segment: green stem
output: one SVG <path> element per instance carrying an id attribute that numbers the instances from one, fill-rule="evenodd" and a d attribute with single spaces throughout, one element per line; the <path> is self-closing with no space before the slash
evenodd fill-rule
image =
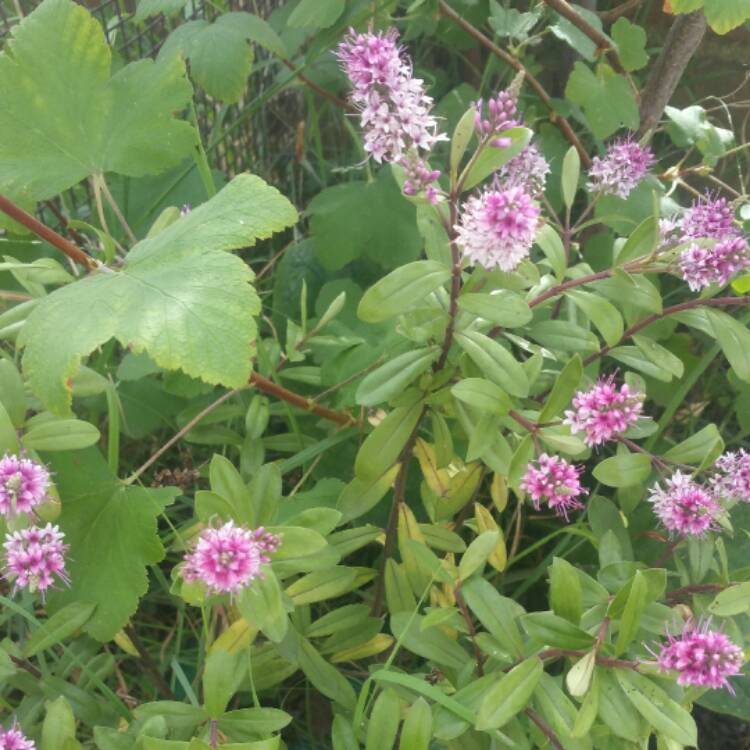
<path id="1" fill-rule="evenodd" d="M 190 109 L 190 118 L 195 128 L 196 138 L 196 145 L 193 154 L 193 158 L 199 173 L 208 197 L 209 198 L 213 197 L 217 191 L 208 159 L 203 145 L 198 122 L 197 113 L 194 102 L 191 102 Z"/>

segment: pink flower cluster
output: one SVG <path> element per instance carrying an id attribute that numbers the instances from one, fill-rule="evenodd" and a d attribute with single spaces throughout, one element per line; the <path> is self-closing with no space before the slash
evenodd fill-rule
<path id="1" fill-rule="evenodd" d="M 495 97 L 488 100 L 486 113 L 483 100 L 478 100 L 475 105 L 476 112 L 475 119 L 475 127 L 481 139 L 492 139 L 490 145 L 497 147 L 507 147 L 510 143 L 510 139 L 494 137 L 503 132 L 516 127 L 520 126 L 520 119 L 517 115 L 517 96 L 507 90 L 502 90 Z"/>
<path id="2" fill-rule="evenodd" d="M 0 729 L 0 750 L 36 750 L 36 746 L 34 742 L 28 739 L 17 727 L 15 721 L 12 726 L 5 730 Z"/>
<path id="3" fill-rule="evenodd" d="M 64 540 L 64 535 L 57 526 L 48 524 L 42 528 L 34 526 L 7 534 L 3 545 L 5 552 L 5 577 L 14 583 L 15 588 L 27 588 L 32 593 L 39 591 L 43 597 L 57 576 L 63 582 L 68 583 L 64 557 L 67 550 Z"/>
<path id="4" fill-rule="evenodd" d="M 472 196 L 463 206 L 460 222 L 455 228 L 458 243 L 469 261 L 490 270 L 496 267 L 507 272 L 515 270 L 521 261 L 528 256 L 538 227 L 540 210 L 529 194 L 522 187 L 510 187 L 506 189 L 489 189 L 477 196 Z"/>
<path id="5" fill-rule="evenodd" d="M 734 695 L 734 691 L 727 678 L 739 674 L 744 661 L 743 650 L 736 645 L 721 631 L 711 630 L 707 622 L 701 626 L 693 623 L 688 623 L 679 637 L 667 634 L 668 642 L 661 650 L 657 657 L 657 664 L 661 671 L 676 671 L 678 684 L 717 689 L 725 687 Z"/>
<path id="6" fill-rule="evenodd" d="M 384 161 L 402 163 L 408 170 L 409 162 L 403 161 L 409 151 L 429 151 L 436 142 L 446 137 L 437 133 L 437 119 L 430 113 L 434 101 L 425 92 L 422 80 L 414 78 L 410 61 L 397 44 L 398 33 L 394 28 L 382 33 L 356 33 L 353 29 L 338 47 L 337 55 L 352 84 L 351 100 L 359 111 L 365 135 L 364 149 L 379 163 Z M 434 170 L 425 169 L 431 174 Z"/>
<path id="7" fill-rule="evenodd" d="M 254 579 L 261 575 L 261 566 L 271 561 L 268 555 L 278 548 L 280 541 L 278 537 L 265 531 L 263 527 L 253 530 L 235 526 L 232 520 L 217 528 L 207 528 L 202 531 L 193 550 L 187 554 L 181 571 L 183 579 L 187 582 L 202 582 L 211 594 L 238 593 Z"/>
<path id="8" fill-rule="evenodd" d="M 736 452 L 727 452 L 714 462 L 717 473 L 711 479 L 713 491 L 720 497 L 750 503 L 750 454 L 743 449 Z"/>
<path id="9" fill-rule="evenodd" d="M 725 285 L 735 273 L 750 266 L 750 247 L 734 221 L 734 213 L 731 205 L 723 198 L 713 199 L 705 196 L 693 204 L 679 223 L 679 241 L 701 240 L 714 241 L 713 245 L 705 246 L 697 243 L 691 245 L 681 253 L 678 262 L 681 275 L 692 291 L 698 291 L 714 283 Z"/>
<path id="10" fill-rule="evenodd" d="M 19 513 L 31 513 L 34 508 L 45 500 L 50 478 L 46 467 L 29 459 L 19 458 L 18 456 L 6 454 L 0 461 L 0 514 L 10 519 Z"/>
<path id="11" fill-rule="evenodd" d="M 425 198 L 435 205 L 439 201 L 440 191 L 436 185 L 441 173 L 437 170 L 433 170 L 427 162 L 412 152 L 403 159 L 401 163 L 405 170 L 405 178 L 403 190 L 404 194 L 411 196 L 424 194 Z"/>
<path id="12" fill-rule="evenodd" d="M 693 481 L 689 475 L 676 471 L 671 478 L 666 480 L 666 488 L 655 485 L 648 499 L 653 505 L 655 513 L 667 530 L 683 536 L 702 536 L 708 531 L 716 528 L 716 519 L 722 512 L 722 508 L 712 490 Z"/>
<path id="13" fill-rule="evenodd" d="M 581 485 L 579 479 L 583 467 L 576 466 L 557 456 L 551 457 L 543 452 L 535 464 L 529 463 L 521 483 L 520 488 L 529 494 L 538 511 L 543 500 L 556 514 L 569 520 L 568 515 L 570 511 L 585 507 L 577 498 L 587 494 L 587 490 Z"/>
<path id="14" fill-rule="evenodd" d="M 566 410 L 564 424 L 570 425 L 572 433 L 585 432 L 584 442 L 590 447 L 604 443 L 620 435 L 636 423 L 642 411 L 644 395 L 631 389 L 626 383 L 618 388 L 614 383 L 614 375 L 607 378 L 601 378 L 589 391 L 578 391 L 572 401 L 573 410 Z"/>
<path id="15" fill-rule="evenodd" d="M 545 191 L 546 178 L 551 168 L 535 144 L 530 144 L 524 150 L 501 167 L 498 174 L 500 183 L 505 187 L 518 187 L 534 197 L 541 195 Z"/>
<path id="16" fill-rule="evenodd" d="M 623 138 L 611 143 L 603 157 L 595 156 L 592 161 L 592 165 L 588 173 L 589 180 L 586 186 L 593 192 L 615 196 L 625 199 L 645 176 L 655 160 L 650 148 L 641 146 L 630 138 Z"/>

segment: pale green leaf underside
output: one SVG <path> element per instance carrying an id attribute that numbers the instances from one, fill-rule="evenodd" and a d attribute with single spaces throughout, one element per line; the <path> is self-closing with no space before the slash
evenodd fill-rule
<path id="1" fill-rule="evenodd" d="M 46 0 L 15 28 L 0 59 L 0 191 L 41 201 L 66 189 L 94 173 L 115 172 L 134 177 L 161 172 L 187 157 L 197 138 L 191 125 L 172 116 L 189 102 L 192 89 L 184 74 L 184 63 L 176 57 L 157 63 L 146 59 L 125 66 L 110 78 L 111 52 L 99 23 L 81 6 L 69 0 Z"/>
<path id="2" fill-rule="evenodd" d="M 110 473 L 104 460 L 95 448 L 84 452 L 53 454 L 52 463 L 58 488 L 64 500 L 59 524 L 71 549 L 66 562 L 71 584 L 52 594 L 49 604 L 53 612 L 74 601 L 97 604 L 94 615 L 87 623 L 86 630 L 94 637 L 102 641 L 111 640 L 135 612 L 140 598 L 148 591 L 147 565 L 157 564 L 164 556 L 164 550 L 157 533 L 157 518 L 177 493 L 173 488 L 156 490 L 123 485 Z"/>
<path id="3" fill-rule="evenodd" d="M 251 344 L 257 334 L 254 319 L 261 307 L 251 283 L 253 273 L 241 259 L 220 251 L 247 247 L 296 221 L 296 210 L 282 195 L 255 176 L 239 175 L 215 197 L 153 238 L 139 243 L 130 253 L 121 272 L 97 273 L 59 289 L 42 300 L 29 317 L 18 341 L 25 347 L 23 366 L 34 392 L 51 412 L 66 414 L 70 408 L 69 380 L 77 371 L 83 358 L 113 337 L 136 352 L 145 351 L 164 369 L 180 369 L 192 376 L 214 384 L 237 388 L 247 382 L 251 368 Z"/>

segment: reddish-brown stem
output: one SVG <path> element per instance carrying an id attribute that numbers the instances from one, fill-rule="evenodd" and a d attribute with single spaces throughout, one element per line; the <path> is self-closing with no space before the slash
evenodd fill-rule
<path id="1" fill-rule="evenodd" d="M 538 655 L 541 660 L 564 658 L 562 657 L 581 658 L 587 655 L 588 651 L 565 649 L 557 648 L 559 649 L 549 649 L 542 651 Z M 629 669 L 637 671 L 639 666 L 637 661 L 624 660 L 597 655 L 595 658 L 598 665 L 614 668 L 618 668 Z"/>
<path id="2" fill-rule="evenodd" d="M 547 738 L 555 750 L 565 750 L 565 749 L 553 730 L 532 708 L 526 708 L 524 711 L 525 715 L 534 723 Z"/>
<path id="3" fill-rule="evenodd" d="M 539 81 L 519 60 L 497 45 L 458 13 L 444 0 L 439 0 L 438 4 L 440 13 L 457 25 L 489 51 L 517 71 L 522 72 L 531 87 L 550 112 L 550 120 L 558 127 L 569 142 L 578 150 L 583 166 L 588 169 L 591 165 L 591 161 L 585 149 L 568 121 L 561 115 L 556 112 L 552 99 Z"/>
<path id="4" fill-rule="evenodd" d="M 95 270 L 104 267 L 100 263 L 86 253 L 64 237 L 43 224 L 3 195 L 0 195 L 0 210 L 41 238 L 62 252 L 71 259 L 83 265 L 90 270 Z"/>
<path id="5" fill-rule="evenodd" d="M 626 329 L 618 343 L 628 339 L 653 323 L 671 315 L 688 310 L 703 306 L 716 307 L 736 306 L 750 304 L 750 295 L 732 297 L 723 297 L 707 299 L 695 299 L 662 309 L 662 313 L 655 313 L 644 318 Z M 585 367 L 597 359 L 607 354 L 614 347 L 604 346 L 598 351 L 587 356 L 583 361 Z"/>
<path id="6" fill-rule="evenodd" d="M 671 557 L 674 551 L 679 544 L 682 540 L 678 539 L 668 540 L 665 550 L 655 562 L 654 567 L 658 568 L 663 566 Z"/>
<path id="7" fill-rule="evenodd" d="M 528 302 L 530 308 L 535 307 L 556 296 L 563 293 L 569 289 L 610 277 L 614 271 L 610 270 L 605 270 L 567 281 L 553 287 L 544 292 Z"/>
<path id="8" fill-rule="evenodd" d="M 597 45 L 598 51 L 603 52 L 609 57 L 613 69 L 627 78 L 632 84 L 632 80 L 622 66 L 618 53 L 612 46 L 611 42 L 606 35 L 592 25 L 582 16 L 565 0 L 543 0 L 547 5 L 569 21 Z"/>
<path id="9" fill-rule="evenodd" d="M 463 617 L 468 629 L 469 635 L 473 645 L 475 656 L 477 672 L 480 676 L 484 676 L 484 657 L 477 643 L 476 638 L 477 633 L 475 625 L 461 594 L 460 583 L 454 588 L 454 594 L 457 606 Z"/>
<path id="10" fill-rule="evenodd" d="M 671 603 L 679 601 L 696 593 L 712 593 L 721 591 L 725 588 L 720 584 L 706 583 L 708 584 L 692 584 L 674 590 L 666 594 L 665 600 Z"/>
<path id="11" fill-rule="evenodd" d="M 609 24 L 613 23 L 619 18 L 636 10 L 643 0 L 625 0 L 624 2 L 612 9 L 607 11 L 600 11 L 598 14 L 604 24 Z"/>
<path id="12" fill-rule="evenodd" d="M 52 200 L 47 200 L 43 203 L 55 216 L 63 229 L 68 233 L 73 240 L 79 244 L 85 244 L 85 237 L 76 230 L 69 226 L 69 222 L 67 218 Z"/>
<path id="13" fill-rule="evenodd" d="M 253 371 L 250 378 L 250 382 L 263 392 L 285 401 L 319 417 L 343 426 L 358 425 L 358 421 L 348 413 L 335 411 L 319 405 L 307 398 L 291 391 L 279 385 Z"/>
<path id="14" fill-rule="evenodd" d="M 633 452 L 640 453 L 647 456 L 655 466 L 664 469 L 668 469 L 668 462 L 653 454 L 630 439 L 619 436 L 615 439 Z"/>
<path id="15" fill-rule="evenodd" d="M 342 108 L 348 108 L 348 103 L 336 95 L 320 86 L 312 81 L 299 71 L 299 70 L 291 61 L 286 58 L 280 58 L 282 63 L 293 72 L 298 79 L 316 93 L 322 97 Z"/>

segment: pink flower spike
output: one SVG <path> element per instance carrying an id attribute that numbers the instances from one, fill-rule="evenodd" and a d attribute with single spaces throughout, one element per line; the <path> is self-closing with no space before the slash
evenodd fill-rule
<path id="1" fill-rule="evenodd" d="M 750 267 L 750 248 L 746 240 L 742 237 L 729 237 L 710 247 L 702 247 L 696 243 L 681 253 L 678 262 L 682 276 L 692 291 L 699 291 L 713 283 L 723 286 L 739 271 Z"/>
<path id="2" fill-rule="evenodd" d="M 676 671 L 678 684 L 716 689 L 725 688 L 734 694 L 733 689 L 727 678 L 739 674 L 744 661 L 744 655 L 742 649 L 732 642 L 722 631 L 709 629 L 709 623 L 698 625 L 688 622 L 681 635 L 677 637 L 667 634 L 668 643 L 662 647 L 657 657 L 657 664 L 661 672 Z"/>
<path id="3" fill-rule="evenodd" d="M 742 448 L 736 452 L 726 452 L 714 463 L 718 473 L 711 479 L 712 488 L 718 497 L 750 503 L 750 454 Z"/>
<path id="4" fill-rule="evenodd" d="M 30 513 L 34 508 L 45 500 L 50 481 L 50 476 L 46 467 L 29 459 L 24 459 L 14 455 L 6 454 L 0 461 L 0 514 L 10 519 L 19 513 Z"/>
<path id="5" fill-rule="evenodd" d="M 26 588 L 32 593 L 39 591 L 43 598 L 56 577 L 65 583 L 69 583 L 65 566 L 65 554 L 68 548 L 63 542 L 64 535 L 59 528 L 48 523 L 45 527 L 32 526 L 6 535 L 3 547 L 5 551 L 5 577 L 14 583 L 15 589 Z"/>
<path id="6" fill-rule="evenodd" d="M 612 195 L 625 199 L 646 175 L 655 160 L 650 148 L 641 146 L 630 138 L 624 138 L 612 142 L 603 157 L 595 156 L 592 161 L 592 165 L 588 172 L 589 178 L 587 185 L 589 190 L 607 195 Z"/>
<path id="7" fill-rule="evenodd" d="M 499 182 L 504 187 L 518 187 L 534 197 L 541 195 L 545 189 L 546 178 L 550 170 L 550 166 L 535 144 L 531 144 L 501 167 L 498 174 Z"/>
<path id="8" fill-rule="evenodd" d="M 491 189 L 470 198 L 463 206 L 460 222 L 455 228 L 458 243 L 470 262 L 491 270 L 495 267 L 507 272 L 515 270 L 521 261 L 528 256 L 539 224 L 540 209 L 529 194 L 521 186 L 497 190 Z"/>
<path id="9" fill-rule="evenodd" d="M 711 530 L 717 530 L 716 520 L 722 509 L 711 490 L 693 481 L 690 476 L 677 471 L 666 482 L 666 489 L 654 485 L 648 500 L 654 505 L 654 512 L 666 529 L 679 535 L 699 537 Z"/>
<path id="10" fill-rule="evenodd" d="M 589 391 L 578 391 L 572 401 L 573 409 L 565 412 L 566 417 L 564 423 L 570 426 L 573 433 L 585 432 L 584 442 L 590 447 L 604 443 L 617 437 L 636 423 L 641 414 L 644 398 L 643 394 L 632 391 L 628 385 L 624 384 L 618 389 L 614 384 L 614 375 L 607 378 L 601 378 Z"/>
<path id="11" fill-rule="evenodd" d="M 36 746 L 34 742 L 26 737 L 18 728 L 15 722 L 6 730 L 0 729 L 0 750 L 36 750 Z"/>
<path id="12" fill-rule="evenodd" d="M 520 120 L 517 116 L 517 96 L 508 90 L 502 90 L 494 98 L 490 98 L 487 103 L 486 112 L 483 100 L 478 100 L 475 104 L 475 128 L 480 138 L 489 138 L 520 125 Z M 509 139 L 495 139 L 490 145 L 497 147 L 503 147 L 509 145 Z"/>
<path id="13" fill-rule="evenodd" d="M 546 454 L 541 454 L 536 465 L 529 463 L 521 483 L 520 488 L 529 494 L 538 511 L 543 500 L 558 515 L 569 521 L 568 513 L 573 510 L 585 507 L 578 499 L 581 495 L 589 494 L 587 490 L 581 486 L 579 479 L 582 467 L 573 465 L 559 457 L 551 457 Z"/>
<path id="14" fill-rule="evenodd" d="M 683 242 L 688 240 L 704 238 L 720 240 L 732 239 L 741 236 L 741 231 L 736 225 L 734 219 L 734 212 L 731 205 L 725 198 L 713 199 L 707 195 L 698 200 L 685 212 L 680 224 Z"/>
<path id="15" fill-rule="evenodd" d="M 192 551 L 186 555 L 181 573 L 186 582 L 202 582 L 212 594 L 238 593 L 254 579 L 262 575 L 261 565 L 270 561 L 269 554 L 275 551 L 280 543 L 279 538 L 261 528 L 250 530 L 235 526 L 232 520 L 217 528 L 207 528 L 202 531 Z"/>

